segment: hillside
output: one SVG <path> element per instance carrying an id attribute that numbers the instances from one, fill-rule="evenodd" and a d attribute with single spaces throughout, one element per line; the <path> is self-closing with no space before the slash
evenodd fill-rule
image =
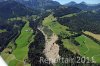
<path id="1" fill-rule="evenodd" d="M 58 18 L 58 21 L 62 24 L 70 27 L 70 30 L 78 32 L 87 31 L 94 32 L 92 33 L 100 34 L 99 27 L 100 29 L 100 22 L 99 24 L 100 18 L 99 20 L 100 16 L 99 13 L 96 13 L 89 11 L 90 12 L 86 11 L 87 12 L 84 11 L 82 12 L 77 14 L 72 16 L 73 17 L 68 17 Z"/>
<path id="2" fill-rule="evenodd" d="M 36 11 L 31 10 L 33 9 L 28 8 L 21 4 L 14 1 L 7 1 L 3 2 L 0 2 L 0 17 L 3 18 L 8 18 L 21 16 L 25 16 L 35 14 L 39 13 Z M 5 17 L 5 15 L 6 15 L 6 16 Z"/>
<path id="3" fill-rule="evenodd" d="M 56 1 L 50 0 L 13 0 L 11 1 L 15 1 L 26 6 L 27 7 L 34 9 L 39 9 L 40 11 L 42 7 L 44 9 L 48 7 L 50 8 L 51 7 L 56 7 L 60 5 L 60 3 Z M 5 0 L 0 1 L 3 2 Z M 10 0 L 8 0 L 8 1 L 9 1 Z"/>
<path id="4" fill-rule="evenodd" d="M 99 37 L 100 31 L 100 13 L 98 8 L 100 8 L 100 6 L 98 5 L 90 5 L 84 2 L 82 2 L 78 4 L 72 1 L 66 6 L 65 5 L 61 5 L 59 2 L 51 0 L 27 0 L 29 1 L 23 0 L 10 0 L 0 2 L 0 54 L 1 56 L 9 66 L 100 66 L 100 41 L 100 35 Z"/>

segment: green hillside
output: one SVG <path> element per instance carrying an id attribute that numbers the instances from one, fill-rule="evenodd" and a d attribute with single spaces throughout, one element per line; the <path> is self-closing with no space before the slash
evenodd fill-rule
<path id="1" fill-rule="evenodd" d="M 76 41 L 80 43 L 79 47 L 78 45 L 80 52 L 80 54 L 83 56 L 91 58 L 90 59 L 91 61 L 91 59 L 95 61 L 95 62 L 100 63 L 100 58 L 99 60 L 100 54 L 100 50 L 99 52 L 100 48 L 100 45 L 95 42 L 89 38 L 83 35 L 78 37 L 77 36 Z M 92 59 L 92 58 L 93 58 L 94 59 Z"/>
<path id="2" fill-rule="evenodd" d="M 75 33 L 73 33 L 70 31 L 68 31 L 69 28 L 60 24 L 61 23 L 57 22 L 57 19 L 52 15 L 50 15 L 44 19 L 43 22 L 43 26 L 48 26 L 48 28 L 49 28 L 57 35 L 62 37 L 62 41 L 65 48 L 69 49 L 71 51 L 75 54 L 77 53 L 82 56 L 84 57 L 85 56 L 87 60 L 92 60 L 94 62 L 95 60 L 96 63 L 100 63 L 100 59 L 98 59 L 100 55 L 100 50 L 99 52 L 100 48 L 100 45 L 96 43 L 96 42 L 89 38 L 83 35 L 78 37 L 75 37 L 75 41 L 76 41 L 81 45 L 76 46 L 73 42 L 69 41 L 71 40 L 64 37 L 68 37 L 69 35 L 69 37 L 74 35 L 78 33 L 73 32 Z"/>
<path id="3" fill-rule="evenodd" d="M 9 43 L 7 48 L 1 53 L 2 57 L 4 58 L 7 63 L 8 64 L 10 65 L 8 66 L 15 66 L 13 65 L 20 66 L 30 66 L 30 64 L 28 64 L 25 60 L 29 59 L 28 58 L 28 54 L 29 48 L 30 43 L 33 41 L 34 37 L 33 32 L 35 31 L 31 30 L 33 29 L 29 27 L 29 21 L 27 20 L 22 20 L 25 21 L 26 24 L 24 26 L 21 31 L 21 33 L 15 41 L 14 43 L 12 39 L 12 42 Z M 26 64 L 27 65 L 24 64 L 25 62 Z"/>

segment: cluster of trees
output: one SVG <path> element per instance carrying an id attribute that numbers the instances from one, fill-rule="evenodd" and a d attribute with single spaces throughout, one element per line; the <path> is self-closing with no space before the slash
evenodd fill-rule
<path id="1" fill-rule="evenodd" d="M 40 12 L 36 10 L 31 9 L 17 2 L 13 1 L 6 1 L 4 2 L 0 2 L 0 17 L 2 17 L 2 19 L 5 19 L 13 17 L 17 17 L 20 16 L 18 17 L 23 16 L 36 14 L 39 14 Z"/>
<path id="2" fill-rule="evenodd" d="M 74 7 L 66 7 L 62 6 L 58 8 L 54 10 L 53 9 L 54 15 L 55 17 L 59 17 L 70 14 L 74 13 L 78 13 L 82 10 L 81 9 Z"/>
<path id="3" fill-rule="evenodd" d="M 34 42 L 31 43 L 29 49 L 29 53 L 28 54 L 31 65 L 32 66 L 53 66 L 51 64 L 40 62 L 40 57 L 46 58 L 43 52 L 43 51 L 45 48 L 45 38 L 41 31 L 37 30 L 36 37 L 35 35 Z"/>

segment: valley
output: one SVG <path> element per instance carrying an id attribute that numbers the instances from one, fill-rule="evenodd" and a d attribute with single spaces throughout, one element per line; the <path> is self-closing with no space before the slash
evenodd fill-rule
<path id="1" fill-rule="evenodd" d="M 99 66 L 100 64 L 100 18 L 100 4 L 90 6 L 90 5 L 83 2 L 80 3 L 72 2 L 63 5 L 56 1 L 50 0 L 30 0 L 26 1 L 22 0 L 8 0 L 6 1 L 0 1 L 0 55 L 5 61 L 8 65 L 9 66 Z M 40 62 L 41 58 L 41 57 L 46 61 L 44 62 Z"/>

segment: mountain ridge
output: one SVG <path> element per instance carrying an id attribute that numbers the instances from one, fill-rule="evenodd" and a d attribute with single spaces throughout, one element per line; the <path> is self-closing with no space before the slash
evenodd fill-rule
<path id="1" fill-rule="evenodd" d="M 51 0 L 6 0 L 7 1 L 15 1 L 20 3 L 28 7 L 36 9 L 44 8 L 48 6 L 59 6 L 61 4 L 59 2 Z M 5 0 L 1 0 L 0 2 L 6 1 Z"/>
<path id="2" fill-rule="evenodd" d="M 64 5 L 67 6 L 72 7 L 76 7 L 81 9 L 84 10 L 89 10 L 87 11 L 94 10 L 98 10 L 100 5 L 99 3 L 97 4 L 89 4 L 83 1 L 84 2 L 79 3 L 73 2 L 73 4 L 69 4 L 72 2 L 70 2 Z M 75 5 L 75 3 L 76 3 L 76 4 Z"/>
<path id="3" fill-rule="evenodd" d="M 20 16 L 24 16 L 34 14 L 37 12 L 33 11 L 33 9 L 28 8 L 22 4 L 19 3 L 15 1 L 5 1 L 7 2 L 3 1 L 5 2 L 0 2 L 0 17 L 5 18 L 16 17 Z M 6 15 L 6 16 L 5 17 L 5 15 Z"/>

